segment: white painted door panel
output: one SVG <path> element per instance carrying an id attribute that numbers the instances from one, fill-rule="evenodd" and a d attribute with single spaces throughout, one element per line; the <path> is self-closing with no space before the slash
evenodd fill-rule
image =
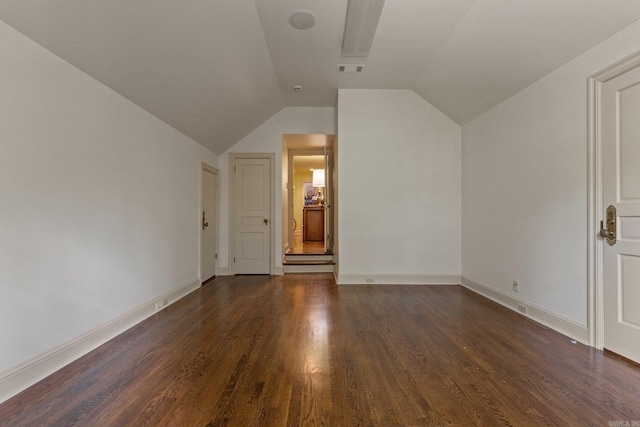
<path id="1" fill-rule="evenodd" d="M 602 149 L 603 183 L 603 212 L 612 204 L 617 210 L 617 242 L 611 246 L 603 241 L 604 249 L 604 305 L 605 313 L 604 344 L 605 348 L 640 363 L 640 68 L 636 68 L 605 83 L 602 88 L 602 125 L 603 145 Z"/>
<path id="2" fill-rule="evenodd" d="M 235 274 L 270 274 L 270 206 L 271 194 L 270 190 L 271 160 L 266 158 L 236 158 L 234 165 L 234 211 L 235 239 L 234 270 Z"/>
<path id="3" fill-rule="evenodd" d="M 325 212 L 324 215 L 324 238 L 323 236 L 324 244 L 324 252 L 327 253 L 332 248 L 332 244 L 330 240 L 332 237 L 331 223 L 330 219 L 332 214 L 331 209 L 332 202 L 331 197 L 332 197 L 331 178 L 331 169 L 332 165 L 328 155 L 326 146 L 324 149 L 324 171 L 325 175 L 324 180 L 325 184 L 324 193 L 324 208 Z"/>
<path id="4" fill-rule="evenodd" d="M 201 201 L 202 199 L 201 238 L 201 280 L 205 281 L 216 275 L 217 229 L 216 195 L 217 193 L 217 175 L 211 171 L 203 168 L 201 172 L 202 190 Z"/>

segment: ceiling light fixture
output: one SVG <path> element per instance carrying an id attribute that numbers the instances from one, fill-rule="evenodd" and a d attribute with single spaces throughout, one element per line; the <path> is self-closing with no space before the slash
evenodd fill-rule
<path id="1" fill-rule="evenodd" d="M 297 10 L 290 15 L 289 20 L 290 25 L 295 28 L 299 30 L 306 30 L 312 28 L 315 24 L 315 17 L 313 13 L 307 10 Z"/>
<path id="2" fill-rule="evenodd" d="M 372 45 L 381 15 L 384 4 L 384 0 L 349 0 L 342 48 L 342 56 L 358 56 L 356 57 L 368 56 Z"/>

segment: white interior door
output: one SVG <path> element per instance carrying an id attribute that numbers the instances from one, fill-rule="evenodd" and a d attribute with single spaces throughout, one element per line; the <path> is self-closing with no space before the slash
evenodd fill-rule
<path id="1" fill-rule="evenodd" d="M 201 222 L 201 277 L 202 283 L 216 275 L 217 251 L 217 172 L 211 168 L 203 167 L 201 171 L 201 201 L 202 205 Z"/>
<path id="2" fill-rule="evenodd" d="M 234 161 L 233 179 L 234 183 L 234 274 L 270 274 L 271 220 L 270 208 L 271 204 L 271 158 L 242 158 L 236 157 Z"/>
<path id="3" fill-rule="evenodd" d="M 333 238 L 332 223 L 332 200 L 333 196 L 332 191 L 332 169 L 331 171 L 332 163 L 329 153 L 326 147 L 324 149 L 324 169 L 325 173 L 324 204 L 324 208 L 325 212 L 324 217 L 324 253 L 331 253 L 333 245 L 331 239 Z"/>
<path id="4" fill-rule="evenodd" d="M 640 68 L 635 68 L 603 84 L 602 89 L 602 126 L 603 212 L 611 205 L 617 210 L 615 244 L 611 238 L 609 244 L 603 238 L 604 312 L 604 347 L 612 351 L 640 363 Z M 606 229 L 611 230 L 612 226 L 604 217 Z"/>

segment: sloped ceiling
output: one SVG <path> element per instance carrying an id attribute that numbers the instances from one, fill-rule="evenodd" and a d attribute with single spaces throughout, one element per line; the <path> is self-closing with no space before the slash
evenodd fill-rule
<path id="1" fill-rule="evenodd" d="M 347 4 L 347 0 L 127 0 L 0 0 L 0 19 L 185 134 L 219 154 L 285 106 L 336 106 L 337 88 L 412 89 L 461 125 L 467 122 L 640 18 L 640 0 L 387 0 L 370 55 L 366 58 L 340 58 L 340 54 Z M 297 30 L 288 25 L 288 16 L 297 9 L 308 9 L 316 15 L 316 26 L 306 31 Z M 346 63 L 365 64 L 365 72 L 358 74 L 337 74 L 337 65 Z M 302 85 L 302 91 L 294 92 L 293 85 Z"/>

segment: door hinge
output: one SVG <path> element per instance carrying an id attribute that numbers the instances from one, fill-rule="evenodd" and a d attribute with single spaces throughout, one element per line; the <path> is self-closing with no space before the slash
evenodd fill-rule
<path id="1" fill-rule="evenodd" d="M 218 255 L 216 252 L 214 259 L 217 260 L 218 259 Z"/>
<path id="2" fill-rule="evenodd" d="M 235 263 L 236 263 L 236 259 L 234 256 L 233 261 Z"/>
<path id="3" fill-rule="evenodd" d="M 235 173 L 236 171 L 236 167 L 234 164 L 234 168 L 233 169 Z"/>

